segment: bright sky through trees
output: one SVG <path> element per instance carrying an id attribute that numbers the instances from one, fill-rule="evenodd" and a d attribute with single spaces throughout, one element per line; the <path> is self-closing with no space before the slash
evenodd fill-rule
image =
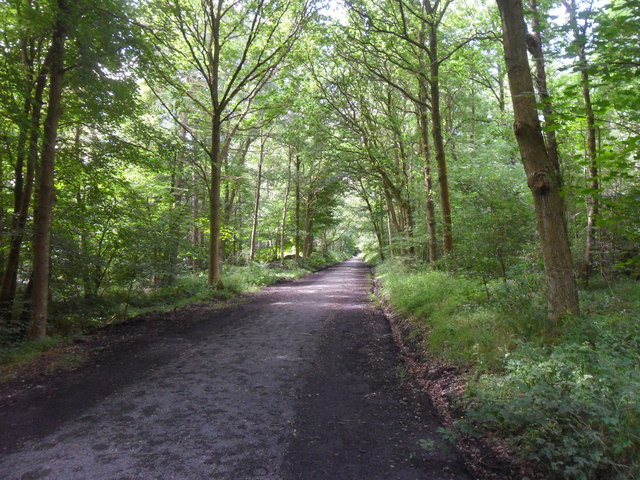
<path id="1" fill-rule="evenodd" d="M 339 0 L 328 0 L 323 6 L 320 11 L 324 14 L 329 16 L 336 20 L 341 24 L 346 24 L 347 20 L 347 9 L 343 2 Z"/>

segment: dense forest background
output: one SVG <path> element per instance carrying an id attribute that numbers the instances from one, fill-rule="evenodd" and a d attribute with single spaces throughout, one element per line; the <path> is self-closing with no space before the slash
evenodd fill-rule
<path id="1" fill-rule="evenodd" d="M 0 342 L 8 347 L 24 340 L 86 332 L 150 308 L 220 298 L 361 253 L 378 268 L 382 293 L 395 308 L 411 315 L 416 333 L 436 356 L 470 373 L 469 418 L 460 431 L 483 426 L 506 436 L 522 456 L 542 462 L 549 474 L 565 478 L 638 478 L 640 383 L 637 366 L 640 345 L 638 279 L 640 275 L 640 4 L 635 0 L 601 2 L 545 1 L 382 0 L 323 5 L 307 0 L 240 1 L 160 0 L 1 0 L 0 75 Z"/>

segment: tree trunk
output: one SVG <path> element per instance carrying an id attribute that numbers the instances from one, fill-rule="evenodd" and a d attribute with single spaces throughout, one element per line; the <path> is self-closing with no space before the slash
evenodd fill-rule
<path id="1" fill-rule="evenodd" d="M 429 260 L 432 263 L 437 260 L 437 235 L 436 228 L 435 207 L 433 197 L 433 182 L 431 174 L 431 155 L 429 143 L 429 139 L 427 109 L 424 104 L 426 101 L 426 89 L 420 79 L 420 100 L 422 104 L 417 106 L 418 110 L 418 127 L 420 130 L 420 145 L 423 158 L 423 176 L 425 188 L 426 200 L 426 220 L 428 231 L 428 236 L 427 245 Z"/>
<path id="2" fill-rule="evenodd" d="M 62 114 L 61 103 L 65 70 L 64 62 L 66 31 L 66 19 L 62 17 L 67 13 L 67 0 L 58 0 L 58 5 L 60 12 L 55 24 L 52 40 L 52 56 L 48 105 L 44 128 L 42 152 L 39 172 L 37 198 L 34 217 L 34 250 L 32 308 L 31 322 L 28 333 L 31 339 L 43 338 L 46 334 L 46 326 L 48 309 L 50 252 L 51 228 L 55 197 L 54 182 L 54 168 L 58 128 L 58 124 Z"/>
<path id="3" fill-rule="evenodd" d="M 441 210 L 443 222 L 443 245 L 444 253 L 448 254 L 452 253 L 454 246 L 452 227 L 451 209 L 448 180 L 446 156 L 442 131 L 442 121 L 440 109 L 439 68 L 437 37 L 437 26 L 432 23 L 429 28 L 430 92 L 431 108 L 432 132 L 436 162 L 438 169 L 438 179 L 440 196 Z"/>
<path id="4" fill-rule="evenodd" d="M 504 49 L 515 119 L 514 128 L 529 186 L 533 195 L 544 263 L 547 288 L 548 318 L 555 326 L 564 314 L 579 314 L 579 307 L 576 282 L 573 271 L 565 218 L 564 204 L 560 189 L 561 184 L 560 176 L 548 155 L 538 117 L 532 79 L 527 56 L 526 31 L 521 0 L 497 0 L 501 15 L 504 35 Z"/>
<path id="5" fill-rule="evenodd" d="M 86 223 L 79 227 L 80 244 L 79 246 L 82 262 L 82 270 L 81 274 L 82 278 L 84 298 L 88 299 L 96 296 L 97 292 L 95 277 L 100 272 L 95 272 L 97 269 L 90 260 L 88 232 Z M 86 218 L 86 187 L 84 183 L 78 187 L 76 194 L 76 200 L 79 211 L 80 210 L 82 218 Z M 80 124 L 77 124 L 74 129 L 74 154 L 76 163 L 80 166 L 81 158 L 81 138 L 82 130 Z"/>
<path id="6" fill-rule="evenodd" d="M 209 217 L 210 229 L 208 275 L 208 285 L 222 290 L 224 286 L 221 276 L 220 219 L 222 159 L 223 160 L 221 141 L 222 115 L 223 106 L 220 102 L 219 94 L 220 78 L 220 39 L 221 19 L 219 15 L 212 14 L 211 35 L 209 50 L 210 57 L 209 70 L 209 87 L 212 107 L 211 124 L 211 141 L 210 154 L 211 180 L 209 194 L 209 204 L 210 208 Z M 210 8 L 213 12 L 213 4 Z"/>
<path id="7" fill-rule="evenodd" d="M 250 239 L 250 243 L 249 262 L 253 262 L 255 255 L 255 246 L 257 234 L 258 223 L 260 203 L 261 186 L 262 178 L 262 170 L 264 159 L 264 149 L 266 137 L 261 137 L 260 150 L 256 183 L 255 198 L 253 214 L 252 229 Z"/>
<path id="8" fill-rule="evenodd" d="M 415 249 L 413 243 L 413 235 L 415 227 L 414 222 L 413 210 L 410 198 L 407 198 L 402 205 L 402 209 L 404 213 L 404 217 L 406 218 L 405 225 L 405 232 L 407 244 L 407 251 L 408 255 L 413 256 L 415 252 Z"/>
<path id="9" fill-rule="evenodd" d="M 402 175 L 400 185 L 395 191 L 399 209 L 400 223 L 405 237 L 406 245 L 402 246 L 403 254 L 413 255 L 415 251 L 413 244 L 414 222 L 410 188 L 411 184 L 408 165 L 406 159 L 407 155 L 404 146 L 405 143 L 402 136 L 402 130 L 399 128 L 400 122 L 392 117 L 391 126 L 395 139 L 394 155 L 395 159 L 395 170 Z M 386 105 L 390 116 L 395 115 L 395 109 L 392 100 L 391 91 L 388 92 Z"/>
<path id="10" fill-rule="evenodd" d="M 547 143 L 547 149 L 549 157 L 557 171 L 560 173 L 560 166 L 559 151 L 553 119 L 553 111 L 550 94 L 548 90 L 542 37 L 540 32 L 541 28 L 537 3 L 537 0 L 530 0 L 530 6 L 533 14 L 532 21 L 533 32 L 528 39 L 528 46 L 531 54 L 534 58 L 536 67 L 536 85 L 539 96 L 545 123 L 544 131 L 546 135 Z"/>
<path id="11" fill-rule="evenodd" d="M 201 230 L 198 226 L 198 221 L 200 214 L 200 202 L 197 185 L 197 177 L 195 171 L 192 171 L 191 177 L 193 188 L 191 199 L 192 222 L 191 235 L 191 243 L 193 252 L 191 258 L 192 266 L 191 264 L 192 273 L 197 273 L 202 267 L 201 259 L 199 259 L 196 253 L 202 246 L 202 234 Z"/>
<path id="12" fill-rule="evenodd" d="M 364 199 L 368 210 L 370 215 L 371 220 L 377 240 L 379 248 L 380 260 L 383 262 L 385 258 L 384 253 L 384 245 L 382 237 L 382 228 L 379 223 L 376 219 L 375 213 L 370 202 L 365 188 L 363 183 L 360 178 L 360 185 L 362 192 L 362 196 Z"/>
<path id="13" fill-rule="evenodd" d="M 89 244 L 86 230 L 83 227 L 80 233 L 80 246 L 81 258 L 83 259 L 82 276 L 84 298 L 89 299 L 94 298 L 97 294 L 97 283 L 94 279 L 92 274 L 93 266 L 89 261 Z M 85 202 L 80 191 L 77 192 L 78 202 Z"/>
<path id="14" fill-rule="evenodd" d="M 575 44 L 577 48 L 578 63 L 581 74 L 581 82 L 584 108 L 587 125 L 587 157 L 589 162 L 588 175 L 589 186 L 592 191 L 586 196 L 587 212 L 587 223 L 585 244 L 583 278 L 588 279 L 593 273 L 593 250 L 596 243 L 596 219 L 599 213 L 599 202 L 598 198 L 599 184 L 597 160 L 597 141 L 595 116 L 591 99 L 590 79 L 586 54 L 586 45 L 585 32 L 580 31 L 577 21 L 577 12 L 575 0 L 564 1 L 570 17 L 570 25 L 573 31 Z"/>
<path id="15" fill-rule="evenodd" d="M 303 246 L 302 250 L 303 258 L 308 258 L 311 254 L 313 250 L 313 238 L 312 234 L 313 218 L 313 213 L 312 206 L 314 198 L 314 195 L 310 193 L 305 202 L 305 224 L 304 233 Z"/>
<path id="16" fill-rule="evenodd" d="M 392 223 L 394 235 L 400 232 L 403 230 L 403 226 L 399 219 L 397 213 L 396 215 L 396 210 L 393 204 L 393 200 L 392 195 L 386 187 L 384 193 L 387 210 Z"/>
<path id="17" fill-rule="evenodd" d="M 14 204 L 11 222 L 11 230 L 9 242 L 9 250 L 4 269 L 0 286 L 0 319 L 8 324 L 12 318 L 13 306 L 17 284 L 17 276 L 21 246 L 23 239 L 23 231 L 26 220 L 26 215 L 21 215 L 27 188 L 30 192 L 33 181 L 33 173 L 30 178 L 24 178 L 24 165 L 26 154 L 26 147 L 29 130 L 27 119 L 31 111 L 39 108 L 37 104 L 32 105 L 30 86 L 26 91 L 25 103 L 23 111 L 24 119 L 20 126 L 14 172 Z M 23 186 L 26 182 L 28 187 Z"/>
<path id="18" fill-rule="evenodd" d="M 301 203 L 300 182 L 300 170 L 301 162 L 300 157 L 298 154 L 296 157 L 296 175 L 295 198 L 295 253 L 296 259 L 300 259 L 300 207 Z"/>
<path id="19" fill-rule="evenodd" d="M 499 107 L 501 114 L 504 114 L 506 105 L 505 98 L 504 72 L 502 68 L 501 62 L 498 62 L 497 70 L 498 88 L 498 95 Z"/>
<path id="20" fill-rule="evenodd" d="M 423 178 L 425 187 L 426 215 L 426 220 L 428 232 L 427 247 L 428 255 L 430 263 L 437 261 L 437 239 L 435 205 L 433 195 L 433 181 L 431 173 L 431 153 L 429 135 L 429 123 L 427 102 L 428 100 L 428 91 L 426 87 L 425 80 L 422 75 L 417 75 L 418 89 L 417 120 L 420 136 L 420 148 L 423 158 Z M 420 29 L 418 41 L 423 45 L 425 41 L 425 22 L 423 22 Z M 427 71 L 424 59 L 424 50 L 421 50 L 419 58 L 420 64 L 420 71 L 423 72 Z"/>
<path id="21" fill-rule="evenodd" d="M 40 123 L 43 101 L 43 96 L 47 81 L 52 57 L 51 49 L 40 70 L 36 83 L 33 97 L 26 100 L 31 104 L 29 108 L 25 108 L 25 113 L 31 112 L 29 124 L 25 131 L 25 139 L 28 132 L 28 147 L 26 154 L 26 174 L 23 178 L 23 160 L 25 152 L 19 153 L 15 171 L 16 177 L 14 211 L 8 256 L 7 258 L 0 288 L 0 312 L 7 321 L 11 316 L 17 288 L 17 276 L 20 260 L 21 249 L 24 237 L 26 223 L 30 206 L 38 154 L 38 141 L 40 134 Z M 20 149 L 24 150 L 24 146 Z"/>
<path id="22" fill-rule="evenodd" d="M 221 119 L 220 112 L 215 112 L 212 116 L 211 147 L 211 172 L 210 207 L 210 235 L 209 254 L 208 277 L 208 284 L 218 289 L 224 288 L 221 276 L 220 226 L 221 174 Z"/>
<path id="23" fill-rule="evenodd" d="M 389 249 L 388 247 L 389 257 L 394 259 L 393 238 L 392 223 L 391 216 L 388 210 L 387 211 L 387 217 L 386 215 L 387 221 L 387 227 L 388 243 Z"/>
<path id="24" fill-rule="evenodd" d="M 391 196 L 388 191 L 384 188 L 384 193 L 385 203 L 387 211 L 387 222 L 389 241 L 389 251 L 392 258 L 394 254 L 395 233 L 401 231 L 393 204 Z"/>
<path id="25" fill-rule="evenodd" d="M 293 148 L 290 147 L 289 150 L 288 166 L 287 175 L 287 180 L 284 198 L 283 213 L 282 212 L 280 231 L 280 257 L 281 265 L 284 266 L 285 254 L 285 237 L 286 221 L 288 210 L 288 199 L 290 190 L 291 180 L 291 169 L 293 158 Z"/>
<path id="26" fill-rule="evenodd" d="M 180 245 L 182 237 L 182 226 L 181 219 L 186 212 L 183 206 L 183 199 L 185 188 L 185 181 L 184 174 L 187 160 L 183 149 L 178 156 L 172 172 L 171 185 L 171 190 L 172 200 L 170 214 L 170 226 L 167 234 L 170 236 L 167 250 L 162 254 L 166 259 L 166 265 L 160 279 L 161 286 L 174 285 L 176 280 L 179 261 Z M 181 124 L 178 128 L 178 135 L 183 145 L 185 146 L 188 132 L 185 126 L 188 125 L 188 116 L 187 112 L 181 112 Z"/>

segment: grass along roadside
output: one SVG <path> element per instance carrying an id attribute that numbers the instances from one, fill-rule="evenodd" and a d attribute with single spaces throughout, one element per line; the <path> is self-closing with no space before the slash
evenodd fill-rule
<path id="1" fill-rule="evenodd" d="M 345 259 L 334 255 L 323 257 L 315 254 L 305 262 L 286 261 L 284 267 L 279 264 L 257 263 L 239 266 L 229 265 L 223 269 L 224 290 L 217 290 L 207 287 L 205 275 L 189 275 L 179 276 L 173 285 L 154 289 L 137 289 L 132 296 L 126 292 L 112 291 L 99 298 L 86 302 L 82 299 L 72 299 L 55 305 L 50 326 L 51 335 L 40 341 L 26 341 L 0 344 L 0 384 L 34 378 L 43 374 L 47 375 L 76 368 L 90 359 L 93 353 L 76 341 L 83 337 L 97 332 L 105 326 L 122 323 L 141 315 L 167 311 L 199 303 L 222 302 L 284 280 L 297 278 Z"/>
<path id="2" fill-rule="evenodd" d="M 478 280 L 431 270 L 396 260 L 382 263 L 376 269 L 381 294 L 392 308 L 406 317 L 409 328 L 405 333 L 409 340 L 420 343 L 432 356 L 465 372 L 466 392 L 457 405 L 465 414 L 454 426 L 454 432 L 476 435 L 489 431 L 504 439 L 519 456 L 537 463 L 548 478 L 577 479 L 640 479 L 640 338 L 640 294 L 635 281 L 622 281 L 614 285 L 594 282 L 581 292 L 584 313 L 581 317 L 566 319 L 558 331 L 550 331 L 544 319 L 544 296 L 532 287 L 538 283 L 524 275 L 509 283 L 501 281 L 485 284 Z"/>

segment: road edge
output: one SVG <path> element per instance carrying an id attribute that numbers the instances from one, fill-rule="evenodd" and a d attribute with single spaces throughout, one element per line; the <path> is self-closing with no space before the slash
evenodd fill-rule
<path id="1" fill-rule="evenodd" d="M 465 372 L 455 367 L 438 360 L 423 347 L 423 339 L 413 335 L 410 319 L 395 311 L 389 304 L 381 293 L 380 284 L 376 277 L 374 268 L 370 266 L 373 280 L 372 293 L 386 319 L 389 324 L 393 338 L 400 352 L 403 361 L 414 377 L 418 386 L 428 394 L 446 431 L 450 431 L 455 439 L 454 446 L 460 454 L 466 466 L 478 480 L 520 480 L 528 478 L 539 478 L 531 466 L 516 458 L 505 443 L 488 435 L 482 438 L 475 438 L 459 432 L 453 432 L 452 428 L 455 420 L 463 416 L 464 411 L 458 406 L 466 388 Z"/>

